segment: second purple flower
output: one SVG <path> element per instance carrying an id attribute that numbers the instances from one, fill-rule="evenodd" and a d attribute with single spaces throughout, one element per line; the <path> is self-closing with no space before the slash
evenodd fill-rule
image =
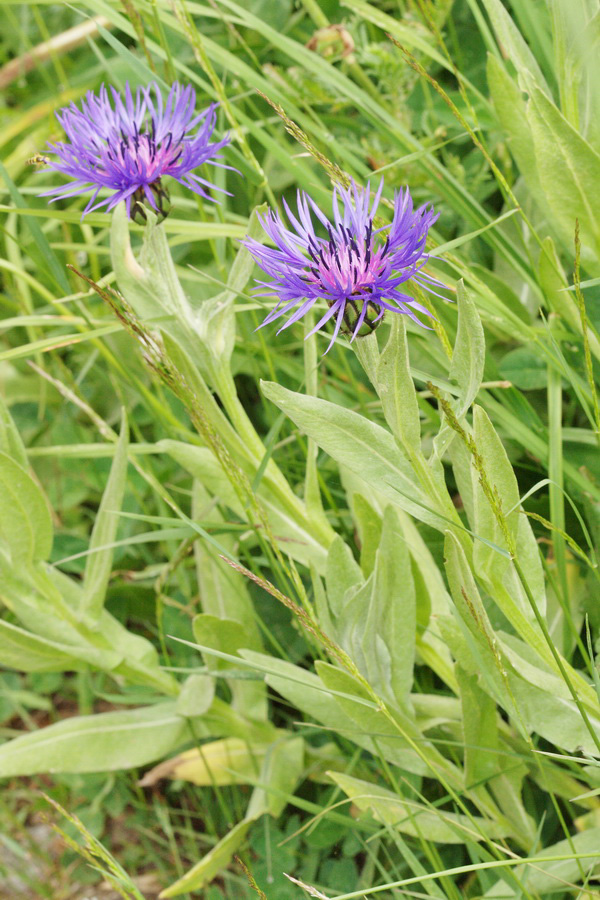
<path id="1" fill-rule="evenodd" d="M 193 87 L 174 83 L 165 101 L 156 83 L 137 89 L 134 97 L 128 83 L 122 96 L 112 85 L 109 92 L 103 85 L 97 95 L 89 91 L 79 107 L 73 103 L 56 113 L 69 141 L 48 145 L 57 158 L 50 161 L 50 167 L 75 180 L 44 192 L 39 196 L 52 196 L 54 200 L 92 192 L 82 215 L 104 206 L 110 211 L 121 201 L 125 201 L 129 216 L 145 219 L 142 203 L 146 203 L 163 218 L 168 214 L 168 192 L 161 179 L 168 175 L 206 199 L 211 199 L 206 188 L 221 190 L 194 172 L 197 167 L 206 162 L 218 167 L 231 168 L 218 162 L 218 151 L 230 141 L 228 135 L 216 142 L 211 141 L 216 123 L 215 103 L 196 115 L 195 107 L 196 97 Z M 96 202 L 102 187 L 112 192 L 109 197 Z"/>
<path id="2" fill-rule="evenodd" d="M 351 340 L 374 329 L 386 311 L 408 315 L 422 326 L 414 311 L 431 315 L 425 307 L 400 288 L 410 278 L 424 287 L 431 285 L 445 286 L 421 270 L 429 258 L 425 248 L 428 230 L 438 217 L 429 204 L 414 210 L 409 188 L 396 192 L 393 219 L 390 225 L 374 228 L 374 219 L 383 187 L 383 179 L 372 199 L 369 186 L 362 192 L 354 182 L 350 188 L 335 187 L 333 195 L 333 217 L 330 221 L 307 194 L 298 192 L 296 217 L 284 199 L 283 204 L 293 230 L 289 229 L 278 212 L 269 211 L 260 219 L 264 229 L 275 245 L 275 250 L 248 237 L 244 242 L 261 268 L 275 280 L 260 283 L 266 290 L 264 294 L 277 296 L 278 302 L 261 325 L 266 325 L 294 310 L 279 332 L 301 319 L 318 300 L 325 300 L 328 308 L 307 337 L 322 328 L 330 319 L 334 319 L 334 330 L 327 352 L 341 330 L 352 335 Z"/>

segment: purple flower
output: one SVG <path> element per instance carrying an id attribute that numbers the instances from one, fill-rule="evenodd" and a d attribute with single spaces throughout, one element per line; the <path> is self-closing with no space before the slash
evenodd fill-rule
<path id="1" fill-rule="evenodd" d="M 287 228 L 278 212 L 269 211 L 261 219 L 262 226 L 277 248 L 264 246 L 252 238 L 246 238 L 244 243 L 260 266 L 275 281 L 258 283 L 268 289 L 263 295 L 277 296 L 278 303 L 260 326 L 268 324 L 297 308 L 278 331 L 283 330 L 299 320 L 320 298 L 326 301 L 328 309 L 307 337 L 313 334 L 331 319 L 335 319 L 334 333 L 326 352 L 330 349 L 340 330 L 352 334 L 351 340 L 374 329 L 387 311 L 406 314 L 422 326 L 414 311 L 431 315 L 426 308 L 400 288 L 410 278 L 424 287 L 430 285 L 445 286 L 421 270 L 430 257 L 424 250 L 429 228 L 438 218 L 431 206 L 425 204 L 415 211 L 408 187 L 396 193 L 393 219 L 390 225 L 374 228 L 373 222 L 383 187 L 383 178 L 372 200 L 369 185 L 363 192 L 353 183 L 350 189 L 335 187 L 333 195 L 333 222 L 329 221 L 308 194 L 298 192 L 296 218 L 284 199 L 283 204 L 293 231 Z"/>
<path id="2" fill-rule="evenodd" d="M 229 142 L 229 136 L 211 144 L 216 121 L 215 103 L 196 116 L 195 109 L 196 94 L 193 88 L 176 83 L 172 86 L 165 103 L 157 83 L 137 89 L 134 98 L 127 82 L 123 97 L 112 85 L 109 93 L 103 84 L 97 97 L 92 91 L 88 92 L 79 109 L 74 103 L 55 113 L 69 140 L 48 145 L 58 158 L 49 162 L 51 167 L 75 180 L 69 184 L 50 189 L 39 196 L 52 196 L 54 200 L 94 191 L 82 215 L 104 206 L 110 211 L 121 201 L 126 201 L 128 215 L 136 214 L 144 218 L 142 202 L 146 202 L 163 218 L 168 212 L 163 206 L 169 195 L 160 180 L 167 174 L 206 199 L 212 199 L 204 188 L 220 189 L 191 171 L 206 162 L 225 168 L 231 168 L 215 161 L 217 152 Z M 102 187 L 113 191 L 111 196 L 96 203 L 96 199 Z"/>

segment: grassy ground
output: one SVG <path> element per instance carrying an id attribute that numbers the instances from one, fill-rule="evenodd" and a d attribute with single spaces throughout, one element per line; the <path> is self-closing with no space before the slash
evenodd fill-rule
<path id="1" fill-rule="evenodd" d="M 64 898 L 153 897 L 170 886 L 181 897 L 295 899 L 306 894 L 285 872 L 327 897 L 596 897 L 594 866 L 600 861 L 598 672 L 600 491 L 598 384 L 600 247 L 597 7 L 591 0 L 435 0 L 276 0 L 96 3 L 2 4 L 0 174 L 0 447 L 9 460 L 0 472 L 0 588 L 5 626 L 0 653 L 0 770 L 0 898 Z M 408 183 L 417 204 L 432 202 L 441 215 L 431 234 L 432 272 L 449 284 L 451 304 L 431 297 L 437 320 L 432 332 L 406 325 L 411 380 L 400 381 L 396 419 L 367 357 L 402 340 L 387 322 L 354 352 L 342 338 L 322 360 L 327 334 L 304 343 L 301 323 L 275 338 L 274 329 L 255 330 L 270 305 L 251 294 L 250 269 L 235 285 L 233 350 L 214 362 L 214 320 L 186 359 L 177 348 L 177 309 L 171 356 L 192 391 L 176 391 L 149 369 L 137 340 L 74 269 L 104 287 L 116 284 L 143 320 L 143 305 L 124 270 L 124 225 L 97 211 L 81 222 L 82 198 L 49 206 L 36 195 L 58 177 L 30 160 L 60 133 L 53 111 L 103 83 L 169 84 L 177 78 L 195 85 L 199 104 L 219 99 L 219 129 L 233 135 L 219 183 L 232 193 L 214 207 L 172 186 L 173 211 L 164 226 L 177 274 L 196 311 L 226 286 L 253 208 L 305 189 L 328 208 L 332 182 L 385 178 L 386 217 L 396 189 Z M 59 723 L 119 712 L 118 729 L 98 718 L 97 731 L 11 751 L 11 739 Z M 79 612 L 94 578 L 104 617 L 90 629 Z M 418 484 L 434 514 L 409 504 L 398 485 Z M 389 639 L 401 686 L 393 696 L 383 660 Z M 220 439 L 221 458 L 199 422 L 198 407 Z M 321 632 L 338 643 L 354 665 L 344 667 Z M 144 229 L 131 225 L 132 248 L 139 252 Z M 236 478 L 251 486 L 243 503 L 235 494 Z M 24 552 L 14 534 L 33 534 Z M 393 474 L 378 467 L 384 448 Z M 72 651 L 85 629 L 86 651 Z M 134 718 L 145 709 L 150 732 Z M 222 555 L 256 577 L 232 570 Z M 177 757 L 165 771 L 151 766 Z M 190 750 L 187 770 L 177 753 Z"/>

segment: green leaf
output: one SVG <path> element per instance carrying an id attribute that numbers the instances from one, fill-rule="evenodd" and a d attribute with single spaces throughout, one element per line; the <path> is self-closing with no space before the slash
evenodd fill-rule
<path id="1" fill-rule="evenodd" d="M 514 867 L 511 872 L 518 878 L 521 885 L 526 885 L 528 893 L 533 893 L 543 896 L 553 893 L 564 894 L 566 884 L 577 884 L 600 863 L 600 828 L 595 828 L 573 834 L 569 838 L 541 849 L 535 854 L 536 860 L 535 864 Z M 523 894 L 522 889 L 515 889 L 513 881 L 500 878 L 483 896 L 492 900 L 520 900 Z M 569 857 L 576 854 L 597 853 L 596 857 L 579 859 L 571 858 L 544 863 L 544 857 Z M 584 887 L 580 896 L 585 896 L 586 888 Z"/>
<path id="2" fill-rule="evenodd" d="M 157 651 L 148 640 L 130 632 L 104 609 L 98 622 L 80 618 L 78 614 L 81 607 L 81 585 L 60 571 L 41 563 L 30 567 L 16 566 L 0 551 L 0 597 L 19 619 L 28 631 L 67 649 L 75 660 L 84 659 L 91 665 L 124 677 L 132 683 L 149 685 L 168 694 L 178 694 L 178 684 L 172 676 L 159 668 Z"/>
<path id="3" fill-rule="evenodd" d="M 330 776 L 359 809 L 369 811 L 377 821 L 384 825 L 414 837 L 421 838 L 444 844 L 464 844 L 468 841 L 484 841 L 491 837 L 496 838 L 505 837 L 509 833 L 505 823 L 429 808 L 423 803 L 417 802 L 372 783 L 357 779 L 344 773 L 330 772 Z"/>
<path id="4" fill-rule="evenodd" d="M 178 880 L 160 893 L 159 900 L 176 896 L 189 891 L 197 890 L 214 879 L 219 872 L 228 865 L 233 856 L 242 844 L 253 821 L 244 819 L 232 828 L 203 858 Z"/>
<path id="5" fill-rule="evenodd" d="M 515 715 L 514 701 L 511 695 L 505 672 L 504 660 L 463 548 L 458 540 L 451 532 L 447 532 L 444 551 L 446 563 L 446 572 L 457 615 L 457 620 L 463 637 L 459 647 L 451 638 L 451 633 L 446 627 L 443 633 L 460 665 L 470 674 L 478 673 L 480 686 L 484 684 L 489 695 Z"/>
<path id="6" fill-rule="evenodd" d="M 219 560 L 213 559 L 208 552 L 199 547 L 197 561 L 198 580 L 203 608 L 215 612 L 200 614 L 193 619 L 193 631 L 195 639 L 201 645 L 227 653 L 232 656 L 237 655 L 239 649 L 246 648 L 261 651 L 262 644 L 255 620 L 251 600 L 242 576 Z M 267 718 L 267 703 L 265 685 L 259 681 L 245 681 L 230 679 L 229 684 L 232 694 L 232 707 L 250 718 L 263 720 Z M 233 665 L 218 658 L 206 655 L 205 661 L 210 672 L 224 672 Z"/>
<path id="7" fill-rule="evenodd" d="M 532 351 L 525 346 L 514 349 L 506 354 L 499 363 L 499 372 L 501 377 L 508 380 L 519 389 L 524 390 L 546 389 L 548 381 L 547 363 L 545 358 L 541 353 Z"/>
<path id="8" fill-rule="evenodd" d="M 491 229 L 496 228 L 504 221 L 521 211 L 516 207 L 505 212 L 496 219 L 490 222 L 484 226 L 468 233 L 463 233 L 458 237 L 443 243 L 436 246 L 435 251 L 436 258 L 442 256 L 451 250 L 453 251 L 462 245 L 471 241 Z"/>
<path id="9" fill-rule="evenodd" d="M 449 66 L 447 59 L 435 48 L 427 30 L 417 27 L 415 23 L 397 16 L 387 14 L 377 7 L 362 0 L 342 0 L 341 5 L 350 9 L 359 16 L 361 20 L 368 21 L 374 24 L 397 39 L 402 45 L 413 48 L 433 60 L 439 65 L 445 68 Z"/>
<path id="10" fill-rule="evenodd" d="M 83 332 L 78 332 L 51 336 L 13 347 L 0 353 L 0 361 L 9 360 L 32 356 L 39 351 L 44 352 L 82 343 L 119 332 L 123 326 L 116 322 Z"/>
<path id="11" fill-rule="evenodd" d="M 280 0 L 274 7 L 270 0 L 250 0 L 249 7 L 256 16 L 267 19 L 271 25 L 275 28 L 283 30 L 287 24 L 292 8 L 292 0 Z"/>
<path id="12" fill-rule="evenodd" d="M 138 261 L 134 255 L 130 244 L 129 223 L 124 203 L 120 203 L 113 213 L 111 231 L 111 258 L 119 289 L 130 306 L 143 322 L 153 322 L 152 327 L 168 333 L 193 359 L 201 349 L 201 343 L 194 331 L 194 312 L 182 288 L 173 262 L 164 228 L 151 211 L 147 212 L 147 222 L 142 249 Z"/>
<path id="13" fill-rule="evenodd" d="M 83 582 L 83 611 L 97 621 L 103 608 L 105 597 L 112 570 L 113 550 L 125 488 L 128 462 L 129 432 L 125 410 L 122 413 L 120 436 L 117 443 L 109 476 L 95 520 L 89 547 L 90 554 L 87 558 Z"/>
<path id="14" fill-rule="evenodd" d="M 229 363 L 235 340 L 235 298 L 245 287 L 252 271 L 253 259 L 244 246 L 240 247 L 230 272 L 226 289 L 196 306 L 187 297 L 178 278 L 169 247 L 164 226 L 149 211 L 142 249 L 138 261 L 134 258 L 129 239 L 129 225 L 123 203 L 115 210 L 111 234 L 111 253 L 115 272 L 120 289 L 129 303 L 142 320 L 156 320 L 156 326 L 173 338 L 193 360 L 205 379 L 214 389 L 218 389 L 223 377 L 230 378 Z M 255 237 L 261 231 L 255 210 L 249 226 Z"/>
<path id="15" fill-rule="evenodd" d="M 192 674 L 187 678 L 182 687 L 176 703 L 176 710 L 179 715 L 188 718 L 202 715 L 207 712 L 213 702 L 215 691 L 215 682 L 213 677 L 201 674 Z"/>
<path id="16" fill-rule="evenodd" d="M 146 707 L 70 718 L 18 737 L 0 746 L 0 777 L 46 773 L 71 773 L 102 772 L 133 768 L 153 761 L 167 754 L 191 737 L 185 719 L 178 715 L 174 703 L 168 702 Z"/>
<path id="17" fill-rule="evenodd" d="M 473 295 L 465 288 L 462 278 L 457 284 L 458 326 L 452 357 L 450 372 L 450 378 L 456 382 L 459 388 L 459 397 L 450 401 L 458 420 L 462 421 L 477 395 L 483 378 L 485 359 L 485 339 L 480 316 Z M 437 470 L 440 483 L 445 481 L 439 463 L 448 447 L 455 443 L 456 433 L 444 419 L 434 441 L 434 450 L 430 462 L 434 472 Z"/>
<path id="18" fill-rule="evenodd" d="M 229 367 L 235 340 L 235 299 L 246 287 L 255 265 L 254 258 L 242 243 L 239 248 L 228 275 L 226 289 L 217 295 L 202 302 L 195 311 L 194 320 L 194 329 L 202 341 L 200 351 L 196 353 L 194 360 L 205 378 L 213 387 L 218 388 L 221 371 L 230 378 Z M 264 232 L 257 214 L 265 212 L 268 207 L 264 204 L 252 211 L 248 225 L 247 236 L 257 239 Z"/>
<path id="19" fill-rule="evenodd" d="M 535 201 L 545 209 L 545 196 L 541 186 L 535 156 L 532 152 L 533 136 L 526 103 L 522 91 L 506 71 L 505 67 L 494 54 L 489 54 L 487 62 L 487 80 L 496 113 L 504 133 L 507 137 L 510 149 Z"/>
<path id="20" fill-rule="evenodd" d="M 230 269 L 227 281 L 227 288 L 234 299 L 239 294 L 244 291 L 249 281 L 255 266 L 255 259 L 243 244 L 239 248 Z M 248 221 L 247 236 L 258 240 L 264 233 L 259 217 L 267 212 L 268 204 L 262 204 L 252 210 Z"/>
<path id="21" fill-rule="evenodd" d="M 368 701 L 363 687 L 349 674 L 326 664 L 318 663 L 320 676 L 285 661 L 249 651 L 242 651 L 242 656 L 266 671 L 265 682 L 306 715 L 361 747 L 415 774 L 424 775 L 431 771 L 425 760 L 429 759 L 433 771 L 440 767 L 446 770 L 444 774 L 458 786 L 462 783 L 452 767 L 424 740 L 420 731 L 408 717 L 399 712 L 395 712 L 401 725 L 400 729 L 392 726 L 387 718 Z M 402 735 L 410 736 L 423 750 L 424 760 L 408 746 Z"/>
<path id="22" fill-rule="evenodd" d="M 524 808 L 521 793 L 523 779 L 528 773 L 527 766 L 516 752 L 510 757 L 510 745 L 501 745 L 498 728 L 499 718 L 495 702 L 479 685 L 478 675 L 469 675 L 457 664 L 455 671 L 460 692 L 464 739 L 465 783 L 466 789 L 483 783 L 490 789 L 508 820 L 513 824 L 515 835 L 525 847 L 530 847 L 536 838 L 535 824 Z"/>
<path id="23" fill-rule="evenodd" d="M 358 531 L 360 543 L 360 563 L 364 576 L 368 577 L 374 569 L 377 549 L 380 543 L 382 527 L 382 518 L 365 497 L 359 493 L 353 493 L 350 499 L 354 519 Z"/>
<path id="24" fill-rule="evenodd" d="M 483 378 L 485 359 L 485 338 L 480 316 L 473 295 L 464 285 L 462 278 L 457 284 L 458 326 L 449 377 L 456 382 L 460 390 L 460 403 L 456 415 L 461 420 L 476 398 Z"/>
<path id="25" fill-rule="evenodd" d="M 363 586 L 347 592 L 343 608 L 338 612 L 336 627 L 339 643 L 349 654 L 361 673 L 379 696 L 405 709 L 409 708 L 409 697 L 413 682 L 413 669 L 415 656 L 416 622 L 415 592 L 408 549 L 394 507 L 390 505 L 385 509 L 381 542 L 377 552 L 374 570 Z"/>
<path id="26" fill-rule="evenodd" d="M 552 213 L 552 221 L 565 245 L 570 251 L 573 246 L 576 220 L 580 222 L 582 243 L 582 262 L 589 267 L 596 266 L 600 249 L 600 199 L 593 187 L 600 182 L 600 155 L 572 126 L 548 97 L 535 87 L 531 92 L 529 107 L 529 118 L 534 140 L 535 159 L 541 185 Z"/>
<path id="27" fill-rule="evenodd" d="M 5 182 L 14 204 L 23 214 L 24 220 L 39 251 L 46 269 L 62 294 L 69 294 L 70 288 L 64 269 L 53 252 L 45 235 L 33 217 L 37 211 L 28 209 L 24 199 L 3 165 L 0 161 L 0 172 Z M 59 217 L 63 213 L 57 213 Z M 77 219 L 79 223 L 79 214 Z"/>
<path id="28" fill-rule="evenodd" d="M 534 732 L 560 747 L 570 751 L 580 747 L 590 754 L 595 753 L 593 740 L 564 682 L 538 654 L 534 639 L 527 643 L 493 629 L 463 551 L 455 537 L 448 532 L 445 551 L 446 559 L 446 570 L 461 627 L 455 631 L 442 621 L 442 631 L 445 639 L 461 666 L 471 675 L 479 675 L 479 684 L 505 709 L 526 736 Z M 594 728 L 600 728 L 600 709 L 592 689 L 585 695 L 580 691 L 580 697 L 585 699 L 589 718 Z"/>
<path id="29" fill-rule="evenodd" d="M 34 634 L 8 622 L 0 620 L 0 664 L 24 672 L 84 671 L 93 666 L 109 671 L 118 666 L 123 657 L 110 649 L 101 649 L 82 643 L 78 646 L 61 643 Z"/>
<path id="30" fill-rule="evenodd" d="M 319 446 L 341 465 L 346 466 L 366 482 L 416 518 L 439 529 L 447 527 L 432 508 L 429 499 L 415 482 L 415 477 L 411 466 L 396 444 L 389 432 L 362 416 L 330 402 L 290 391 L 275 383 L 261 382 L 263 393 L 293 420 L 302 431 L 314 439 Z"/>
<path id="31" fill-rule="evenodd" d="M 416 598 L 417 620 L 417 643 L 419 655 L 436 673 L 440 678 L 454 690 L 455 686 L 451 656 L 440 635 L 438 623 L 439 617 L 448 615 L 451 608 L 451 601 L 442 574 L 417 526 L 411 517 L 405 513 L 396 504 L 394 508 L 411 557 L 411 566 Z M 365 484 L 364 480 L 348 470 L 343 470 L 343 482 L 347 494 L 354 497 L 358 494 L 368 494 L 370 502 L 379 516 L 382 517 L 389 500 L 371 489 Z M 452 446 L 459 446 L 458 441 Z"/>
<path id="32" fill-rule="evenodd" d="M 194 624 L 196 639 L 201 644 L 235 654 L 239 648 L 263 649 L 253 605 L 245 578 L 217 557 L 206 541 L 197 541 L 194 548 L 199 589 L 205 615 L 196 617 Z M 175 452 L 185 466 L 197 477 L 193 489 L 193 514 L 196 519 L 208 516 L 216 522 L 223 522 L 223 515 L 213 507 L 213 501 L 203 485 L 209 485 L 212 492 L 221 499 L 229 498 L 227 503 L 243 519 L 245 512 L 213 455 L 208 451 L 180 444 Z M 263 683 L 231 680 L 229 684 L 233 699 L 233 707 L 256 719 L 265 719 L 267 715 L 266 691 Z M 207 664 L 211 669 L 227 668 L 220 660 L 208 657 Z M 228 550 L 234 550 L 234 539 L 224 535 L 220 538 Z M 282 521 L 274 514 L 272 519 L 284 528 Z M 209 476 L 210 469 L 216 469 L 214 477 Z M 285 543 L 286 549 L 292 545 Z"/>
<path id="33" fill-rule="evenodd" d="M 14 565 L 30 564 L 35 560 L 45 560 L 50 554 L 53 536 L 53 528 L 49 509 L 43 493 L 25 469 L 6 453 L 0 451 L 0 541 L 9 549 Z"/>
<path id="34" fill-rule="evenodd" d="M 250 651 L 242 650 L 241 656 L 266 672 L 265 682 L 308 716 L 316 719 L 327 727 L 337 730 L 360 746 L 372 751 L 373 743 L 371 737 L 361 728 L 357 730 L 355 720 L 343 712 L 332 693 L 326 687 L 317 674 L 283 660 Z"/>
<path id="35" fill-rule="evenodd" d="M 196 641 L 204 646 L 227 653 L 232 656 L 237 655 L 240 649 L 251 649 L 259 651 L 262 647 L 259 635 L 252 629 L 247 628 L 244 623 L 210 614 L 198 614 L 193 621 L 193 631 Z M 217 671 L 225 671 L 232 666 L 224 660 L 207 656 L 206 662 Z"/>
<path id="36" fill-rule="evenodd" d="M 489 481 L 497 496 L 507 528 L 511 535 L 532 592 L 541 612 L 545 612 L 546 600 L 544 575 L 537 543 L 528 519 L 520 511 L 520 494 L 515 474 L 499 437 L 485 411 L 476 405 L 473 412 L 474 440 Z M 509 560 L 483 541 L 475 541 L 473 549 L 473 561 L 475 573 L 496 587 L 504 583 L 521 613 L 525 618 L 533 620 L 534 616 L 528 600 Z M 474 511 L 473 531 L 479 536 L 490 542 L 506 549 L 506 541 L 488 499 L 484 494 L 479 481 L 479 475 L 473 467 Z"/>
<path id="37" fill-rule="evenodd" d="M 413 686 L 416 631 L 416 598 L 407 541 L 401 529 L 397 514 L 392 506 L 388 506 L 384 513 L 381 543 L 377 553 L 375 569 L 373 574 L 374 586 L 374 596 L 378 602 L 373 603 L 366 622 L 366 630 L 371 633 L 373 647 L 377 636 L 381 636 L 388 648 L 391 660 L 391 675 L 389 687 L 394 702 L 405 707 L 409 705 L 409 696 Z M 376 691 L 381 694 L 386 686 L 382 684 Z"/>
<path id="38" fill-rule="evenodd" d="M 208 615 L 195 617 L 195 627 L 208 639 L 202 640 L 197 637 L 199 642 L 213 647 L 213 640 L 217 642 L 214 646 L 226 650 L 228 644 L 232 653 L 240 646 L 258 650 L 263 649 L 253 605 L 248 589 L 247 579 L 216 556 L 216 551 L 203 541 L 197 541 L 194 548 L 198 582 L 203 612 Z M 197 480 L 194 485 L 192 512 L 196 520 L 208 516 L 205 521 L 220 523 L 225 521 L 220 512 L 214 508 L 212 499 L 201 483 Z M 233 551 L 236 535 L 221 534 L 219 540 L 227 550 Z M 207 480 L 217 497 L 220 493 L 219 484 Z M 230 496 L 227 505 L 234 503 L 233 509 L 238 512 L 238 505 Z"/>
<path id="39" fill-rule="evenodd" d="M 351 550 L 340 536 L 336 536 L 329 550 L 327 559 L 326 580 L 327 598 L 330 610 L 334 618 L 342 616 L 349 593 L 357 586 L 361 585 L 364 581 L 361 569 L 355 560 Z"/>
<path id="40" fill-rule="evenodd" d="M 530 85 L 532 81 L 544 90 L 545 94 L 550 95 L 550 91 L 535 57 L 524 38 L 521 34 L 512 16 L 500 0 L 482 0 L 492 23 L 499 44 L 503 52 L 511 61 L 515 67 L 520 79 L 520 85 L 524 90 Z"/>
<path id="41" fill-rule="evenodd" d="M 568 282 L 556 247 L 551 237 L 547 236 L 543 239 L 539 260 L 539 281 L 549 309 L 562 317 L 576 335 L 581 335 L 582 331 L 581 317 L 579 309 L 575 299 L 570 292 Z M 600 342 L 594 333 L 588 329 L 588 338 L 591 351 L 600 360 Z M 581 287 L 585 286 L 582 282 Z"/>
<path id="42" fill-rule="evenodd" d="M 537 733 L 552 743 L 569 752 L 580 750 L 589 755 L 597 754 L 597 748 L 583 719 L 562 677 L 546 668 L 538 659 L 525 642 L 505 633 L 502 640 L 503 655 L 511 667 L 510 686 L 521 717 L 531 731 Z M 591 726 L 598 733 L 600 729 L 600 709 L 597 699 L 593 693 L 591 703 L 587 697 L 586 707 Z M 579 691 L 580 700 L 584 699 L 583 691 Z"/>
<path id="43" fill-rule="evenodd" d="M 166 233 L 183 237 L 190 240 L 207 241 L 227 237 L 240 240 L 246 236 L 247 230 L 246 225 L 227 222 L 222 222 L 178 219 L 170 216 L 161 225 Z M 0 212 L 9 213 L 13 212 L 33 219 L 38 218 L 58 220 L 77 225 L 81 223 L 81 214 L 78 210 L 68 209 L 55 210 L 47 207 L 39 208 L 14 207 L 0 204 Z M 87 214 L 85 220 L 86 224 L 103 228 L 109 228 L 113 222 L 114 214 L 96 212 Z M 145 227 L 130 221 L 128 225 L 129 229 L 134 232 L 144 231 Z M 70 289 L 67 283 L 63 293 L 68 294 Z"/>
<path id="44" fill-rule="evenodd" d="M 381 355 L 377 369 L 375 386 L 381 401 L 386 421 L 394 435 L 410 454 L 420 452 L 421 433 L 419 412 L 416 393 L 410 370 L 405 321 L 403 316 L 395 315 L 392 319 L 392 324 L 389 339 Z"/>
<path id="45" fill-rule="evenodd" d="M 488 694 L 479 686 L 478 676 L 467 674 L 461 666 L 457 665 L 455 671 L 460 691 L 465 747 L 465 786 L 467 787 L 491 780 L 502 771 L 501 762 L 498 756 L 499 742 L 496 704 Z"/>
<path id="46" fill-rule="evenodd" d="M 441 772 L 452 783 L 459 785 L 459 777 L 452 764 L 447 762 L 424 737 L 413 717 L 394 709 L 395 726 L 381 710 L 371 708 L 357 701 L 371 699 L 364 687 L 350 673 L 318 660 L 315 666 L 324 685 L 336 691 L 335 702 L 353 721 L 363 740 L 361 744 L 377 755 L 381 754 L 385 759 L 410 772 L 421 775 Z"/>

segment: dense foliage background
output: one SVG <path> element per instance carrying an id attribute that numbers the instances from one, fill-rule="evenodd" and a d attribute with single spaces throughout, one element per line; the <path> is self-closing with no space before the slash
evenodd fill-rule
<path id="1" fill-rule="evenodd" d="M 600 863 L 600 715 L 596 643 L 599 631 L 600 421 L 597 391 L 600 356 L 600 8 L 596 0 L 216 0 L 95 2 L 66 5 L 38 2 L 2 4 L 0 38 L 0 282 L 0 731 L 0 898 L 171 897 L 293 899 L 307 895 L 285 872 L 324 897 L 596 897 L 594 866 Z M 377 181 L 382 173 L 389 207 L 395 188 L 408 184 L 417 203 L 432 202 L 441 215 L 431 235 L 432 272 L 450 286 L 451 303 L 429 298 L 438 320 L 432 332 L 385 321 L 372 338 L 337 342 L 325 358 L 326 334 L 304 343 L 301 323 L 275 337 L 274 329 L 255 330 L 270 304 L 252 295 L 252 265 L 238 240 L 258 226 L 250 211 L 303 188 L 329 209 L 332 183 Z M 61 135 L 53 111 L 103 84 L 170 84 L 177 79 L 196 86 L 199 106 L 219 99 L 219 130 L 233 136 L 219 181 L 231 194 L 212 206 L 172 186 L 173 213 L 157 230 L 94 212 L 81 221 L 83 197 L 50 205 L 36 195 L 59 179 L 34 158 Z M 144 328 L 162 331 L 158 349 L 127 315 L 111 287 L 118 287 Z M 127 253 L 129 238 L 146 274 L 142 278 Z"/>

